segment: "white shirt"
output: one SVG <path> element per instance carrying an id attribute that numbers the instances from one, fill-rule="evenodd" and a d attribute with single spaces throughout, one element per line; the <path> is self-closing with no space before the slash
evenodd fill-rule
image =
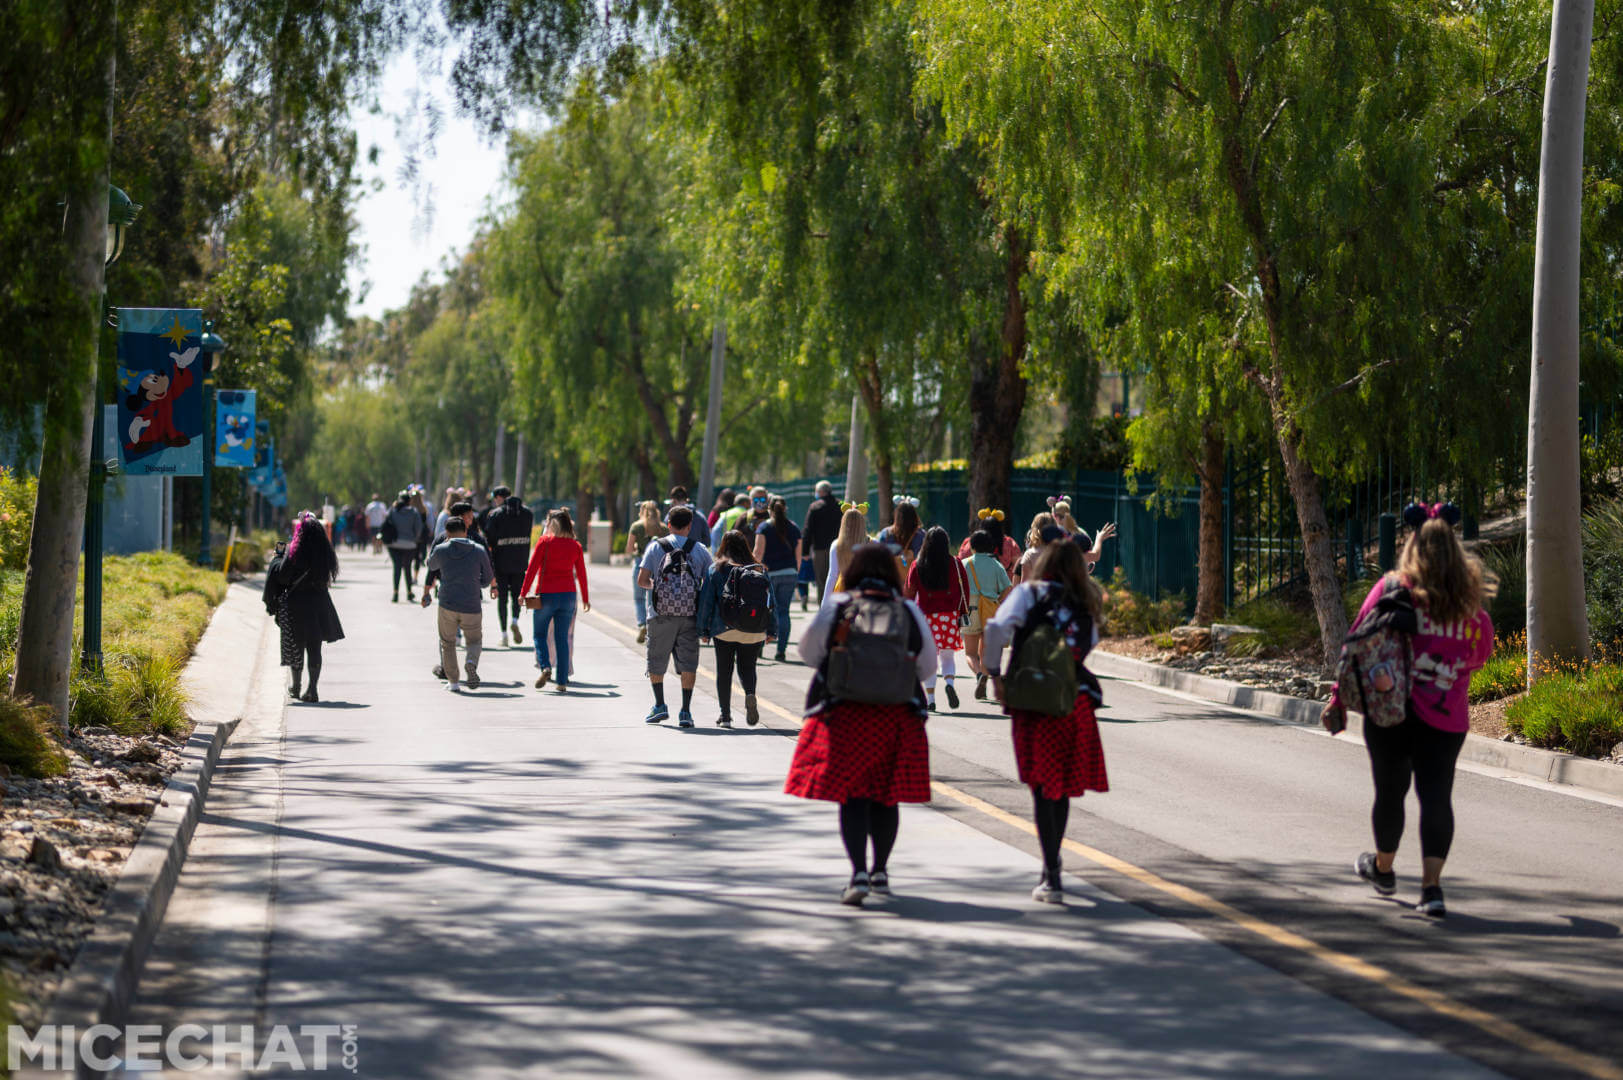
<path id="1" fill-rule="evenodd" d="M 819 668 L 826 656 L 828 639 L 838 615 L 838 605 L 849 597 L 848 593 L 835 594 L 825 591 L 825 603 L 804 630 L 798 645 L 798 651 L 804 663 L 813 668 Z M 923 682 L 935 674 L 937 666 L 937 652 L 927 619 L 914 602 L 903 598 L 898 593 L 896 597 L 904 603 L 919 630 L 922 646 L 915 662 L 915 669 L 919 680 Z"/>
<path id="2" fill-rule="evenodd" d="M 985 670 L 992 673 L 1000 673 L 1002 653 L 1025 622 L 1034 605 L 1055 583 L 1047 581 L 1021 583 L 1005 598 L 993 619 L 986 625 L 982 645 L 982 663 Z M 1098 628 L 1095 620 L 1090 627 L 1090 649 L 1098 643 Z"/>
<path id="3" fill-rule="evenodd" d="M 388 515 L 389 510 L 382 502 L 374 500 L 366 506 L 364 512 L 369 528 L 374 531 L 380 529 Z"/>

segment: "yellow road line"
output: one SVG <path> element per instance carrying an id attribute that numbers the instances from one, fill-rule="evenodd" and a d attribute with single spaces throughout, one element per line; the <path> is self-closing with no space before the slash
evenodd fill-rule
<path id="1" fill-rule="evenodd" d="M 1271 943 L 1306 954 L 1327 967 L 1364 980 L 1448 1018 L 1469 1025 L 1500 1040 L 1599 1080 L 1623 1080 L 1623 1067 L 1608 1059 L 1573 1048 L 1484 1010 L 1461 1003 L 1440 992 L 1419 985 L 1380 966 L 1323 945 L 1294 932 L 1244 912 L 1198 890 L 1180 884 L 1100 850 L 1067 838 L 1062 842 L 1065 849 L 1093 863 L 1223 919 Z M 932 781 L 932 791 L 1035 837 L 1034 823 L 943 782 Z M 803 718 L 757 695 L 758 706 L 799 726 Z M 592 614 L 635 641 L 635 630 L 620 621 L 594 610 Z M 701 673 L 712 679 L 714 674 L 701 668 Z"/>

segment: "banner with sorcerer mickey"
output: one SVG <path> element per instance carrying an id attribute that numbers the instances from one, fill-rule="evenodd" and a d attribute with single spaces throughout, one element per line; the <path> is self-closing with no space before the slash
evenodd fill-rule
<path id="1" fill-rule="evenodd" d="M 181 476 L 202 476 L 204 411 L 202 385 L 204 361 L 201 348 L 202 314 L 200 309 L 122 308 L 118 309 L 118 435 L 124 473 Z"/>
<path id="2" fill-rule="evenodd" d="M 215 465 L 222 467 L 233 467 L 251 469 L 255 467 L 256 425 L 256 390 L 223 390 L 216 391 L 217 415 L 216 427 L 217 437 Z"/>

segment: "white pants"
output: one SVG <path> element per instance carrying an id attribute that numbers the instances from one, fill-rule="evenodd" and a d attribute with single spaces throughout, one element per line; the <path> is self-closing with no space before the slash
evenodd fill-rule
<path id="1" fill-rule="evenodd" d="M 939 675 L 948 680 L 955 679 L 956 653 L 950 650 L 943 649 L 938 651 Z M 927 690 L 934 691 L 937 680 L 933 674 L 926 686 Z"/>

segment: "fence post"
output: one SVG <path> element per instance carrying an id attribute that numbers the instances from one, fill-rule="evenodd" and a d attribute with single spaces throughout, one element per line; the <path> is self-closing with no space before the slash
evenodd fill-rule
<path id="1" fill-rule="evenodd" d="M 1226 454 L 1224 485 L 1224 565 L 1225 587 L 1225 612 L 1232 610 L 1234 602 L 1234 531 L 1233 526 L 1234 472 L 1232 448 Z"/>
<path id="2" fill-rule="evenodd" d="M 1347 568 L 1348 582 L 1358 581 L 1362 576 L 1362 545 L 1359 524 L 1356 516 L 1349 516 L 1347 520 L 1346 535 Z"/>
<path id="3" fill-rule="evenodd" d="M 1383 573 L 1392 570 L 1395 565 L 1396 553 L 1396 543 L 1397 515 L 1389 512 L 1381 514 L 1379 521 L 1379 567 Z"/>

